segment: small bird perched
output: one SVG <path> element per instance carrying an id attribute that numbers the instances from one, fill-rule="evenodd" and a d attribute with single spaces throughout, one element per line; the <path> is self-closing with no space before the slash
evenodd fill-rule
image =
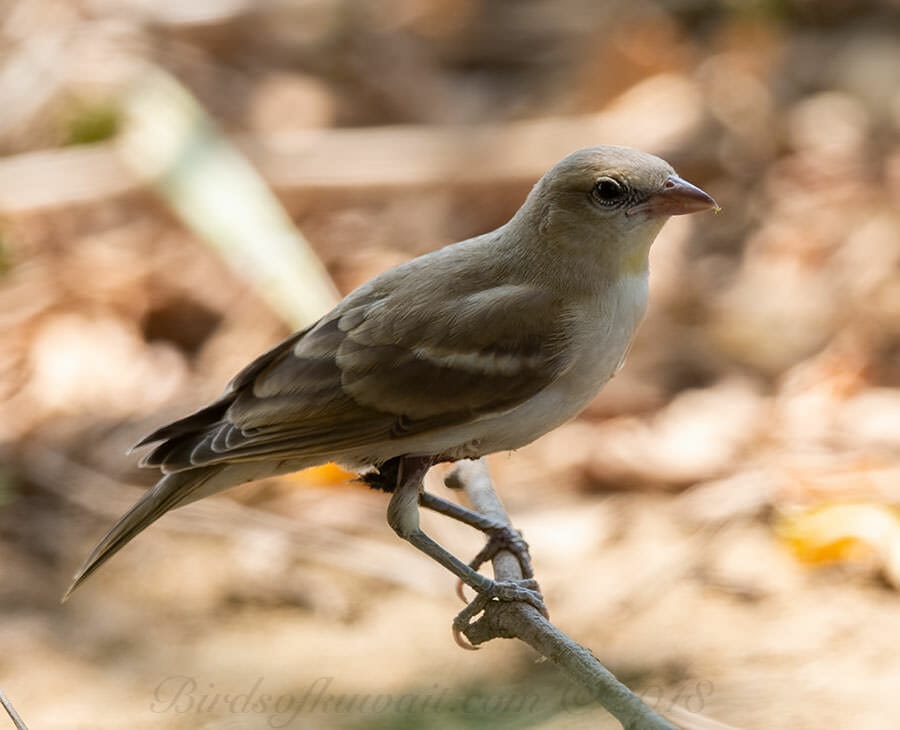
<path id="1" fill-rule="evenodd" d="M 386 271 L 354 291 L 314 325 L 292 335 L 237 373 L 220 398 L 197 412 L 154 431 L 135 447 L 156 444 L 140 464 L 161 469 L 162 477 L 108 532 L 76 575 L 66 597 L 112 555 L 167 511 L 241 483 L 333 461 L 355 469 L 377 469 L 367 480 L 392 493 L 387 516 L 392 529 L 480 593 L 506 600 L 526 600 L 542 608 L 540 597 L 530 586 L 490 580 L 431 540 L 419 527 L 420 504 L 477 527 L 491 536 L 503 535 L 502 526 L 422 491 L 423 476 L 433 464 L 520 448 L 578 414 L 622 365 L 648 300 L 648 255 L 651 244 L 669 216 L 718 209 L 710 195 L 677 176 L 668 162 L 626 147 L 600 146 L 575 151 L 542 176 L 511 220 L 494 231 L 439 249 Z"/>

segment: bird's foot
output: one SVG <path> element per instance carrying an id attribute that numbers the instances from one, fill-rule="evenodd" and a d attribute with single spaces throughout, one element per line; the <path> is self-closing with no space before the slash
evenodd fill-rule
<path id="1" fill-rule="evenodd" d="M 524 539 L 520 531 L 508 525 L 500 525 L 485 530 L 488 540 L 484 547 L 471 562 L 470 566 L 476 570 L 483 564 L 491 560 L 501 551 L 509 551 L 515 556 L 519 563 L 524 579 L 533 579 L 533 572 L 528 544 Z"/>
<path id="2" fill-rule="evenodd" d="M 478 587 L 476 596 L 456 617 L 453 622 L 453 635 L 457 644 L 463 648 L 471 650 L 478 649 L 465 638 L 465 631 L 470 625 L 474 618 L 489 608 L 492 602 L 520 602 L 525 603 L 533 607 L 545 617 L 549 619 L 549 615 L 537 582 L 534 578 L 525 578 L 518 580 L 507 580 L 501 581 L 486 579 L 483 585 Z"/>
<path id="3" fill-rule="evenodd" d="M 477 571 L 482 565 L 490 561 L 501 551 L 507 551 L 513 554 L 518 561 L 524 580 L 533 579 L 533 572 L 528 543 L 524 540 L 521 532 L 508 525 L 499 525 L 483 530 L 488 537 L 487 543 L 469 564 L 472 569 Z M 457 595 L 465 603 L 469 602 L 464 594 L 464 582 L 460 579 L 457 584 Z"/>

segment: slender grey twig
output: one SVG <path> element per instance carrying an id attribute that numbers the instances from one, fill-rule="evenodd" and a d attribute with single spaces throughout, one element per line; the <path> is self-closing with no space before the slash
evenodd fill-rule
<path id="1" fill-rule="evenodd" d="M 494 638 L 517 638 L 557 665 L 588 690 L 593 698 L 619 720 L 625 730 L 679 730 L 676 726 L 658 715 L 602 665 L 592 653 L 559 630 L 533 606 L 520 602 L 487 601 L 476 605 L 483 610 L 478 618 L 456 627 L 474 647 Z M 461 461 L 447 479 L 448 486 L 463 488 L 474 510 L 495 521 L 510 524 L 509 518 L 495 491 L 485 461 Z M 501 551 L 491 560 L 496 580 L 521 580 L 523 576 L 517 558 L 509 551 Z"/>
<path id="2" fill-rule="evenodd" d="M 18 730 L 29 730 L 3 691 L 0 689 L 0 703 L 9 715 L 17 729 Z"/>

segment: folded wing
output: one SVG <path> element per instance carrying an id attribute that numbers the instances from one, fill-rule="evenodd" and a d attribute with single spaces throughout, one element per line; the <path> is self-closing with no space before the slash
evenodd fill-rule
<path id="1" fill-rule="evenodd" d="M 570 363 L 565 309 L 559 300 L 529 285 L 501 285 L 486 290 L 474 283 L 471 288 L 440 293 L 422 291 L 420 297 L 374 286 L 358 291 L 313 327 L 295 334 L 250 364 L 232 380 L 223 396 L 208 407 L 152 433 L 138 445 L 160 442 L 141 464 L 172 472 L 215 464 L 249 460 L 335 458 L 345 453 L 396 440 L 398 455 L 402 452 L 402 439 L 513 408 L 532 397 L 560 375 Z"/>

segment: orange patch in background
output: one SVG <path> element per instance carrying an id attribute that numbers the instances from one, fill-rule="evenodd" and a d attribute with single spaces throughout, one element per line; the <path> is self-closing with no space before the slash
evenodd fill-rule
<path id="1" fill-rule="evenodd" d="M 354 472 L 348 471 L 333 463 L 327 463 L 287 475 L 283 478 L 289 481 L 307 486 L 341 486 L 352 482 L 358 475 Z"/>
<path id="2" fill-rule="evenodd" d="M 894 507 L 873 503 L 835 503 L 780 516 L 776 524 L 776 533 L 791 549 L 798 559 L 812 564 L 833 563 L 873 563 L 884 571 L 893 584 L 897 576 L 897 569 L 900 564 L 900 514 Z"/>

